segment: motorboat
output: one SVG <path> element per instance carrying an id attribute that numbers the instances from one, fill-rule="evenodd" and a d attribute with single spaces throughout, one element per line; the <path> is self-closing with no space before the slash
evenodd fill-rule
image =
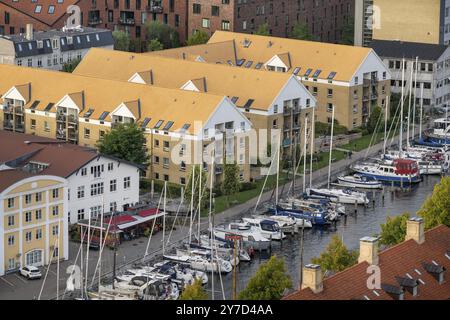
<path id="1" fill-rule="evenodd" d="M 264 218 L 257 218 L 251 217 L 253 218 L 243 218 L 243 221 L 248 224 L 253 228 L 257 230 L 265 237 L 272 240 L 283 240 L 286 236 L 281 229 L 277 221 L 272 220 Z"/>
<path id="2" fill-rule="evenodd" d="M 163 260 L 165 261 L 159 262 L 154 264 L 154 267 L 157 268 L 167 265 L 171 266 L 171 267 L 179 272 L 192 275 L 195 279 L 201 280 L 203 285 L 206 285 L 208 282 L 208 275 L 204 272 L 199 270 L 195 270 L 188 267 L 188 264 L 178 263 L 173 261 L 167 260 Z"/>
<path id="3" fill-rule="evenodd" d="M 356 164 L 351 169 L 363 176 L 369 177 L 383 182 L 399 184 L 414 184 L 422 181 L 419 168 L 417 161 L 405 159 L 395 159 L 390 163 L 384 162 Z"/>
<path id="4" fill-rule="evenodd" d="M 299 209 L 288 209 L 280 206 L 276 206 L 276 207 L 269 210 L 273 215 L 290 216 L 295 218 L 304 220 L 305 224 L 305 228 L 307 226 L 307 222 L 309 222 L 313 225 L 322 225 L 329 224 L 330 222 L 327 217 L 328 217 L 328 213 L 324 211 L 311 211 L 313 210 L 308 211 Z"/>
<path id="5" fill-rule="evenodd" d="M 202 257 L 197 255 L 189 255 L 186 251 L 184 254 L 164 255 L 164 258 L 170 260 L 189 264 L 190 268 L 197 270 L 204 271 L 220 273 L 227 273 L 231 272 L 233 268 L 230 262 L 219 258 L 214 258 L 214 259 Z"/>
<path id="6" fill-rule="evenodd" d="M 231 237 L 240 237 L 243 244 L 245 248 L 252 248 L 256 250 L 268 250 L 270 246 L 271 241 L 262 235 L 258 230 L 251 228 L 251 226 L 245 223 L 233 222 L 226 225 L 217 226 L 213 230 L 214 236 L 220 240 L 226 241 Z"/>
<path id="7" fill-rule="evenodd" d="M 219 254 L 223 252 L 224 253 L 228 254 L 228 256 L 234 256 L 234 241 L 223 241 L 216 238 L 214 241 L 214 248 Z M 197 246 L 206 250 L 211 250 L 211 240 L 210 236 L 206 235 L 200 235 L 200 242 Z M 241 244 L 239 241 L 238 246 L 238 255 L 239 261 L 246 262 L 251 261 L 251 258 L 247 251 L 241 248 Z M 191 247 L 195 247 L 196 244 L 191 243 Z"/>
<path id="8" fill-rule="evenodd" d="M 374 178 L 370 177 L 362 176 L 358 174 L 354 174 L 356 175 L 346 176 L 340 176 L 338 177 L 338 181 L 339 185 L 341 185 L 345 187 L 360 188 L 367 189 L 381 189 L 383 184 Z"/>
<path id="9" fill-rule="evenodd" d="M 120 281 L 114 280 L 114 288 L 110 287 L 105 288 L 105 291 L 109 292 L 117 290 L 119 292 L 136 292 L 137 296 L 141 299 L 150 300 L 177 300 L 179 296 L 180 292 L 178 286 L 174 283 L 166 280 L 156 279 L 152 279 L 148 276 L 138 275 L 140 276 L 135 276 L 128 281 Z"/>
<path id="10" fill-rule="evenodd" d="M 369 199 L 368 199 L 366 194 L 362 192 L 355 191 L 349 190 L 333 189 L 321 188 L 323 189 L 313 188 L 309 189 L 310 194 L 313 194 L 321 196 L 330 197 L 331 201 L 338 202 L 344 204 L 352 204 L 365 205 L 369 203 Z"/>

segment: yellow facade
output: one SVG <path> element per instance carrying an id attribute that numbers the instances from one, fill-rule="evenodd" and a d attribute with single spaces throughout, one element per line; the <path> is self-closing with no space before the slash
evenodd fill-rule
<path id="1" fill-rule="evenodd" d="M 2 243 L 0 249 L 0 275 L 17 269 L 22 266 L 30 264 L 37 266 L 47 265 L 49 261 L 55 262 L 58 258 L 63 259 L 68 259 L 67 209 L 67 183 L 65 179 L 54 176 L 31 176 L 18 181 L 0 192 L 0 213 L 1 217 L 0 224 L 0 234 Z M 14 206 L 7 206 L 13 198 Z"/>
<path id="2" fill-rule="evenodd" d="M 394 0 L 374 0 L 373 3 L 375 9 L 373 33 L 373 39 L 382 40 L 399 40 L 407 42 L 416 42 L 434 44 L 440 44 L 440 36 L 441 4 L 441 0 Z"/>

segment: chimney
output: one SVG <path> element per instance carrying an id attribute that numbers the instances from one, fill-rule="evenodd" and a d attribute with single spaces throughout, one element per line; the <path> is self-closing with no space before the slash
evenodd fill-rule
<path id="1" fill-rule="evenodd" d="M 422 218 L 417 217 L 413 217 L 407 221 L 407 228 L 405 240 L 413 239 L 419 244 L 420 244 L 424 243 L 425 239 L 424 230 L 424 222 Z"/>
<path id="2" fill-rule="evenodd" d="M 33 25 L 31 24 L 26 24 L 26 34 L 25 38 L 29 41 L 33 40 Z"/>
<path id="3" fill-rule="evenodd" d="M 364 237 L 360 239 L 360 251 L 359 255 L 358 262 L 359 263 L 366 261 L 367 262 L 371 265 L 378 265 L 378 238 L 370 237 Z"/>
<path id="4" fill-rule="evenodd" d="M 303 268 L 303 273 L 301 289 L 310 288 L 313 292 L 314 293 L 319 293 L 323 291 L 323 278 L 322 271 L 319 265 L 309 264 Z"/>

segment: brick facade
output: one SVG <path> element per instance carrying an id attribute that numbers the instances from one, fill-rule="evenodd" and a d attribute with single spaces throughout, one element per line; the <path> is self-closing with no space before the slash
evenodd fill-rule
<path id="1" fill-rule="evenodd" d="M 255 33 L 261 24 L 268 23 L 271 35 L 283 37 L 289 36 L 295 24 L 299 22 L 306 25 L 311 33 L 317 40 L 325 42 L 337 42 L 341 40 L 343 26 L 354 14 L 354 1 L 350 0 L 286 0 L 282 1 L 270 0 L 189 0 L 188 10 L 189 22 L 188 32 L 190 34 L 196 30 L 202 30 L 210 34 L 217 30 L 228 30 L 236 32 Z"/>

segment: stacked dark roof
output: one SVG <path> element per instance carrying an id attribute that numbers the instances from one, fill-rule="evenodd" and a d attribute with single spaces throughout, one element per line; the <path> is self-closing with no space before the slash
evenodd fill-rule
<path id="1" fill-rule="evenodd" d="M 369 46 L 381 57 L 414 59 L 417 57 L 421 60 L 435 61 L 440 58 L 447 48 L 447 46 L 442 45 L 421 43 L 409 42 L 398 41 L 378 40 L 373 40 Z"/>

